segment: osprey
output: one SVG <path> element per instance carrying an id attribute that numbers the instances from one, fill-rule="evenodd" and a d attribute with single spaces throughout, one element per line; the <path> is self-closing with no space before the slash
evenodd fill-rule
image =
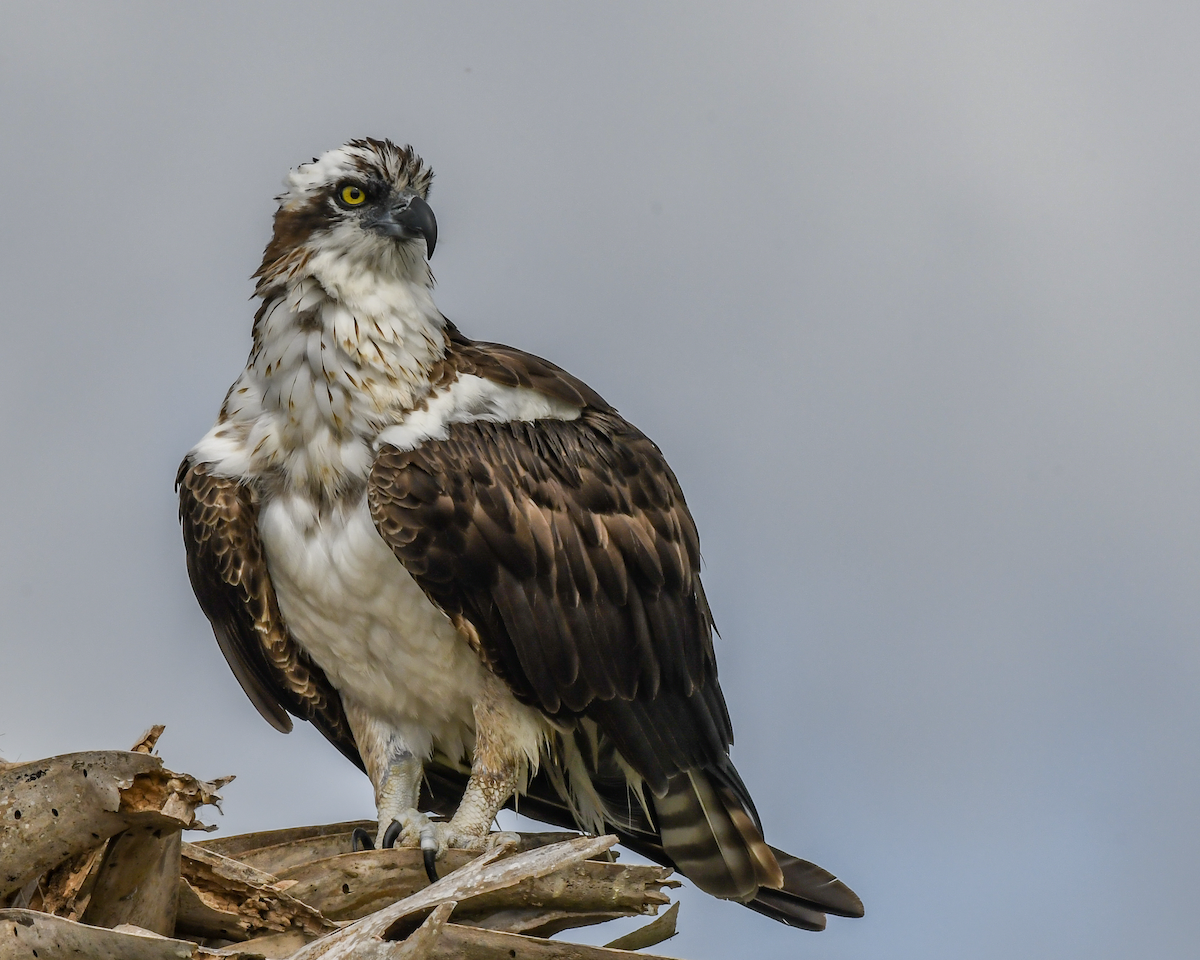
<path id="1" fill-rule="evenodd" d="M 861 901 L 830 873 L 767 845 L 752 799 L 728 756 L 733 730 L 717 677 L 711 615 L 699 577 L 699 540 L 679 484 L 658 448 L 590 387 L 550 362 L 508 346 L 468 339 L 435 307 L 429 266 L 438 230 L 427 199 L 433 172 L 411 148 L 366 138 L 330 151 L 288 175 L 257 279 L 253 344 L 246 367 L 227 394 L 215 425 L 186 456 L 176 477 L 190 580 L 234 675 L 262 715 L 280 731 L 291 730 L 290 715 L 310 721 L 371 779 L 375 793 L 379 832 L 362 845 L 420 845 L 429 868 L 447 847 L 484 850 L 496 812 L 520 798 L 522 811 L 551 823 L 618 835 L 627 846 L 681 872 L 702 889 L 797 927 L 822 930 L 826 913 L 861 917 Z"/>

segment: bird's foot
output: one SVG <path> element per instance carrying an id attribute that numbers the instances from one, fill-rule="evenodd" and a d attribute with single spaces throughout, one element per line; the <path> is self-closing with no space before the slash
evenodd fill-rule
<path id="1" fill-rule="evenodd" d="M 515 848 L 520 842 L 519 834 L 509 832 L 482 832 L 463 828 L 452 820 L 448 822 L 432 821 L 425 815 L 411 808 L 403 812 L 384 829 L 379 838 L 379 846 L 384 849 L 395 847 L 419 847 L 422 851 L 426 872 L 431 882 L 438 880 L 436 861 L 442 858 L 448 849 L 461 849 L 480 854 L 494 850 Z"/>
<path id="2" fill-rule="evenodd" d="M 472 830 L 462 830 L 452 821 L 432 824 L 438 845 L 432 856 L 426 849 L 424 856 L 426 872 L 431 882 L 435 882 L 438 878 L 435 861 L 441 859 L 447 849 L 461 849 L 480 854 L 490 852 L 497 849 L 513 850 L 520 844 L 520 836 L 512 832 L 487 832 L 486 828 L 482 834 Z"/>
<path id="3" fill-rule="evenodd" d="M 461 849 L 476 853 L 485 853 L 496 849 L 516 846 L 521 841 L 518 833 L 504 831 L 486 832 L 481 835 L 475 832 L 456 829 L 454 823 L 452 821 L 445 823 L 433 823 L 439 843 L 436 857 L 440 860 L 446 849 Z"/>
<path id="4" fill-rule="evenodd" d="M 395 847 L 419 847 L 422 852 L 425 870 L 431 883 L 438 879 L 435 863 L 437 858 L 441 856 L 446 848 L 444 839 L 446 823 L 434 822 L 413 807 L 400 812 L 385 828 L 380 821 L 379 845 L 383 850 Z"/>
<path id="5" fill-rule="evenodd" d="M 435 828 L 436 824 L 426 815 L 413 808 L 399 811 L 388 823 L 380 819 L 376 843 L 380 849 L 389 849 L 395 847 L 419 847 L 423 849 L 437 850 Z"/>

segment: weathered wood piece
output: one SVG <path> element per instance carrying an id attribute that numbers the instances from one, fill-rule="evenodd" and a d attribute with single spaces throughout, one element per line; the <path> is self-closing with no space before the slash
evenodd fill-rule
<path id="1" fill-rule="evenodd" d="M 608 850 L 618 840 L 613 835 L 599 838 L 582 837 L 530 851 L 500 860 L 513 846 L 500 846 L 414 895 L 375 913 L 317 941 L 293 955 L 293 960 L 339 960 L 357 956 L 356 950 L 377 940 L 403 939 L 419 925 L 412 922 L 414 918 L 424 919 L 431 910 L 444 901 L 454 900 L 460 903 L 502 888 L 511 887 L 525 879 L 541 877 L 574 863 Z"/>
<path id="2" fill-rule="evenodd" d="M 168 935 L 173 927 L 180 835 L 178 830 L 163 834 L 160 828 L 134 827 L 99 845 L 64 861 L 37 881 L 37 893 L 28 904 L 31 908 L 76 920 L 80 919 L 90 902 L 104 860 L 112 843 L 122 842 L 120 878 L 115 879 L 120 889 L 112 899 L 120 904 L 112 916 L 101 921 L 89 918 L 94 925 L 115 926 L 122 922 L 135 922 Z M 165 729 L 164 725 L 154 725 L 142 734 L 129 751 L 150 755 Z M 128 845 L 139 832 L 146 836 L 135 850 Z M 147 869 L 147 877 L 138 878 L 140 871 L 131 869 L 140 861 Z M 102 883 L 103 890 L 113 881 L 109 879 Z"/>
<path id="3" fill-rule="evenodd" d="M 455 901 L 444 901 L 435 908 L 412 934 L 403 941 L 399 942 L 376 939 L 362 942 L 353 954 L 354 960 L 420 960 L 428 956 L 456 905 Z"/>
<path id="4" fill-rule="evenodd" d="M 175 934 L 196 939 L 248 940 L 255 937 L 294 932 L 309 940 L 335 929 L 336 925 L 315 909 L 285 892 L 293 884 L 201 847 L 185 843 L 182 850 L 182 881 L 180 885 Z"/>
<path id="5" fill-rule="evenodd" d="M 651 914 L 671 901 L 661 888 L 679 886 L 679 882 L 670 879 L 672 870 L 657 866 L 626 865 L 582 860 L 542 877 L 523 879 L 512 887 L 475 897 L 461 904 L 455 915 L 455 922 L 499 931 L 548 937 L 566 929 L 596 924 L 620 917 Z"/>
<path id="6" fill-rule="evenodd" d="M 311 941 L 312 937 L 296 931 L 291 931 L 283 933 L 272 934 L 254 938 L 225 947 L 215 949 L 209 948 L 209 955 L 215 958 L 232 958 L 236 959 L 245 957 L 266 958 L 266 960 L 286 960 L 296 951 Z"/>
<path id="7" fill-rule="evenodd" d="M 680 903 L 675 901 L 668 910 L 649 923 L 606 944 L 605 948 L 633 951 L 656 945 L 675 936 L 677 932 L 677 920 Z"/>
<path id="8" fill-rule="evenodd" d="M 352 852 L 352 832 L 360 827 L 374 838 L 377 828 L 376 822 L 363 820 L 285 829 L 213 838 L 196 842 L 197 846 L 241 861 L 278 877 L 294 868 L 319 860 Z M 522 851 L 577 837 L 579 833 L 558 831 L 539 833 L 522 833 L 518 849 Z M 615 860 L 615 852 L 609 854 Z"/>
<path id="9" fill-rule="evenodd" d="M 266 953 L 235 948 L 213 951 L 186 940 L 163 937 L 143 928 L 127 924 L 114 929 L 92 926 L 36 911 L 35 910 L 0 910 L 0 960 L 143 960 L 260 960 L 264 957 L 285 958 L 287 953 Z"/>
<path id="10" fill-rule="evenodd" d="M 374 939 L 361 942 L 353 955 L 354 960 L 513 960 L 631 960 L 636 957 L 645 960 L 670 960 L 662 957 L 607 947 L 595 947 L 496 932 L 447 922 L 457 905 L 455 901 L 445 901 L 439 905 L 411 935 L 401 941 Z"/>
<path id="11" fill-rule="evenodd" d="M 460 916 L 468 906 L 472 915 L 513 906 L 543 907 L 610 912 L 622 915 L 653 914 L 660 906 L 670 903 L 670 897 L 660 891 L 663 886 L 678 887 L 679 883 L 670 879 L 673 870 L 655 865 L 625 865 L 587 860 L 566 865 L 550 874 L 537 877 L 526 877 L 507 889 L 479 895 L 460 905 Z"/>
<path id="12" fill-rule="evenodd" d="M 169 937 L 175 928 L 181 861 L 181 834 L 179 830 L 164 831 L 162 827 L 138 826 L 129 828 L 113 838 L 107 846 L 82 921 L 91 925 L 111 928 L 123 924 L 130 924 Z"/>
<path id="13" fill-rule="evenodd" d="M 227 857 L 237 859 L 270 873 L 307 861 L 350 851 L 353 829 L 362 827 L 371 836 L 376 835 L 376 821 L 360 820 L 321 825 L 305 826 L 198 840 L 195 845 Z M 273 858 L 281 856 L 287 861 L 276 862 Z"/>
<path id="14" fill-rule="evenodd" d="M 668 879 L 672 871 L 656 866 L 627 866 L 589 861 L 544 878 L 523 881 L 511 889 L 471 901 L 468 920 L 460 909 L 457 921 L 513 932 L 534 932 L 544 936 L 572 927 L 589 925 L 614 918 L 649 913 L 670 901 L 660 888 L 678 885 Z M 276 875 L 280 881 L 297 881 L 286 892 L 336 921 L 356 920 L 429 886 L 419 849 L 400 849 L 338 854 L 281 871 Z M 444 875 L 469 863 L 476 855 L 466 851 L 448 850 L 438 866 Z M 538 848 L 536 835 L 529 845 Z"/>
<path id="15" fill-rule="evenodd" d="M 206 782 L 167 771 L 158 757 L 123 751 L 102 751 L 64 755 L 40 761 L 9 766 L 0 772 L 0 902 L 62 862 L 97 846 L 109 837 L 135 825 L 173 830 L 197 827 L 194 810 L 201 805 L 219 803 L 219 787 L 228 780 Z"/>
<path id="16" fill-rule="evenodd" d="M 318 909 L 327 917 L 335 921 L 356 920 L 417 892 L 429 886 L 421 851 L 416 847 L 346 853 L 313 861 L 281 871 L 278 875 L 280 881 L 294 880 L 295 885 L 288 888 L 288 893 Z M 447 850 L 437 865 L 444 876 L 470 863 L 478 854 L 460 850 Z"/>
<path id="17" fill-rule="evenodd" d="M 660 956 L 603 947 L 597 947 L 499 932 L 451 923 L 445 923 L 435 938 L 419 952 L 404 954 L 398 952 L 361 955 L 392 959 L 402 957 L 406 960 L 513 960 L 632 960 L 668 960 Z M 393 946 L 407 947 L 407 942 Z"/>
<path id="18" fill-rule="evenodd" d="M 174 931 L 177 905 L 181 858 L 181 828 L 167 830 L 150 824 L 131 827 L 110 839 L 103 852 L 103 858 L 92 881 L 88 903 L 81 919 L 89 925 L 115 928 L 125 925 L 167 936 Z M 131 752 L 151 755 L 165 728 L 164 724 L 156 724 L 149 728 L 131 747 Z M 224 778 L 220 784 L 228 783 L 232 778 Z"/>
<path id="19" fill-rule="evenodd" d="M 65 960 L 70 957 L 91 960 L 192 960 L 200 955 L 197 945 L 187 941 L 145 936 L 87 925 L 36 911 L 34 910 L 0 910 L 0 960 Z"/>

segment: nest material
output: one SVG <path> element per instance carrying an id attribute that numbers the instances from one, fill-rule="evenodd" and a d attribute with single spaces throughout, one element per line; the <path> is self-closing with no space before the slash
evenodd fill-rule
<path id="1" fill-rule="evenodd" d="M 374 834 L 375 823 L 364 821 L 287 829 L 186 843 L 183 830 L 209 830 L 194 817 L 198 806 L 220 804 L 219 789 L 233 778 L 205 781 L 169 771 L 152 752 L 163 727 L 149 730 L 131 750 L 69 754 L 31 763 L 0 765 L 0 958 L 162 960 L 169 958 L 336 960 L 355 958 L 422 960 L 615 960 L 674 936 L 678 903 L 643 927 L 600 948 L 547 939 L 560 931 L 629 916 L 653 915 L 671 900 L 664 890 L 678 885 L 666 867 L 616 864 L 612 836 L 595 838 L 567 833 L 526 834 L 481 856 L 451 849 L 439 863 L 442 879 L 430 885 L 418 849 L 352 851 L 351 833 L 359 826 Z"/>

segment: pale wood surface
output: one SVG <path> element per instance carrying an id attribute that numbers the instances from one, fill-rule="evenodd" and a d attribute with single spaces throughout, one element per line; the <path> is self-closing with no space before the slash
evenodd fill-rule
<path id="1" fill-rule="evenodd" d="M 288 890 L 290 894 L 316 908 L 332 920 L 356 920 L 429 886 L 420 849 L 402 848 L 345 853 L 312 861 L 280 872 L 279 879 L 296 881 Z M 448 850 L 438 865 L 439 872 L 445 875 L 464 866 L 479 855 L 461 850 Z"/>
<path id="2" fill-rule="evenodd" d="M 376 834 L 376 821 L 359 820 L 322 825 L 314 825 L 211 838 L 199 841 L 195 845 L 219 854 L 238 859 L 270 872 L 276 871 L 254 862 L 258 854 L 277 855 L 266 852 L 294 847 L 298 856 L 305 858 L 292 861 L 298 863 L 308 859 L 350 851 L 352 831 L 358 827 L 365 829 L 372 838 Z"/>
<path id="3" fill-rule="evenodd" d="M 21 889 L 27 882 L 133 825 L 175 830 L 196 825 L 194 811 L 198 806 L 220 800 L 217 791 L 222 781 L 206 782 L 165 770 L 159 758 L 129 751 L 100 751 L 65 755 L 29 763 L 7 766 L 0 774 L 0 900 Z"/>
<path id="4" fill-rule="evenodd" d="M 129 828 L 113 838 L 107 846 L 82 921 L 92 925 L 106 927 L 130 924 L 167 936 L 174 932 L 181 861 L 181 831 L 143 825 Z"/>
<path id="5" fill-rule="evenodd" d="M 39 960 L 56 960 L 60 958 L 75 957 L 88 960 L 190 960 L 198 955 L 196 944 L 181 940 L 147 937 L 83 924 L 31 910 L 0 910 L 0 960 L 31 960 L 35 950 Z"/>
<path id="6" fill-rule="evenodd" d="M 385 939 L 403 939 L 401 932 L 405 922 L 434 908 L 443 901 L 454 900 L 459 902 L 514 885 L 524 879 L 542 877 L 563 867 L 606 851 L 617 841 L 613 836 L 597 838 L 582 837 L 500 859 L 508 851 L 500 846 L 421 891 L 325 937 L 296 953 L 293 960 L 337 960 L 355 956 L 356 943 Z"/>
<path id="7" fill-rule="evenodd" d="M 606 948 L 633 951 L 656 945 L 675 936 L 677 931 L 677 921 L 679 909 L 679 902 L 675 902 L 662 914 L 649 923 L 606 944 Z"/>
<path id="8" fill-rule="evenodd" d="M 521 960 L 635 960 L 665 960 L 661 956 L 503 933 L 446 922 L 438 936 L 424 951 L 411 954 L 407 960 L 511 960 L 515 957 Z"/>
<path id="9" fill-rule="evenodd" d="M 217 790 L 232 777 L 209 782 L 168 771 L 152 753 L 163 728 L 153 726 L 130 750 L 70 754 L 31 764 L 0 765 L 0 906 L 0 960 L 76 958 L 107 960 L 338 960 L 373 957 L 394 960 L 513 960 L 609 960 L 648 955 L 620 950 L 652 945 L 674 934 L 677 907 L 603 949 L 544 939 L 562 930 L 631 915 L 654 914 L 669 901 L 667 890 L 678 885 L 665 867 L 616 864 L 612 837 L 594 838 L 566 833 L 495 835 L 495 847 L 482 856 L 450 849 L 438 863 L 442 879 L 429 885 L 419 849 L 351 851 L 351 832 L 359 825 L 374 835 L 373 821 L 351 821 L 183 843 L 182 829 L 206 829 L 195 818 L 196 807 L 219 801 Z"/>

